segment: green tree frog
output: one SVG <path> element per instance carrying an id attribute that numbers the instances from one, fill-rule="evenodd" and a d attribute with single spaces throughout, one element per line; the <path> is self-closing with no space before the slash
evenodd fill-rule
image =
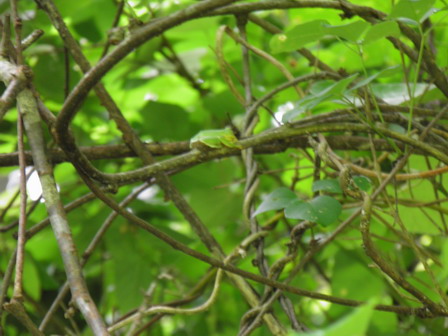
<path id="1" fill-rule="evenodd" d="M 210 130 L 205 130 L 201 131 L 193 137 L 190 141 L 190 147 L 200 149 L 205 147 L 216 148 L 228 147 L 233 148 L 242 148 L 237 139 L 230 128 L 224 128 L 226 129 Z"/>

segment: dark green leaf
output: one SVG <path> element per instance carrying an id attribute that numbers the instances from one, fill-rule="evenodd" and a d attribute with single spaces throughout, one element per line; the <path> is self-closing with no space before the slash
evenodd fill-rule
<path id="1" fill-rule="evenodd" d="M 362 190 L 367 192 L 368 191 L 369 191 L 372 185 L 372 184 L 371 180 L 367 177 L 359 175 L 360 176 L 354 176 L 353 179 L 354 183 Z"/>
<path id="2" fill-rule="evenodd" d="M 307 202 L 300 200 L 295 200 L 288 205 L 285 209 L 285 217 L 295 219 L 307 220 L 311 222 L 318 222 L 319 219 L 317 213 L 311 204 Z"/>
<path id="3" fill-rule="evenodd" d="M 342 193 L 342 189 L 341 188 L 338 180 L 336 179 L 328 179 L 324 180 L 319 180 L 314 182 L 312 187 L 312 191 L 314 192 L 321 191 L 325 191 L 335 193 Z"/>
<path id="4" fill-rule="evenodd" d="M 317 223 L 321 224 L 325 226 L 329 225 L 336 221 L 339 216 L 341 212 L 342 208 L 341 204 L 334 198 L 329 196 L 323 195 L 324 196 L 319 196 L 310 201 L 310 204 L 314 209 L 317 216 Z"/>
<path id="5" fill-rule="evenodd" d="M 283 187 L 275 190 L 266 197 L 253 214 L 255 216 L 261 213 L 272 210 L 276 210 L 286 208 L 292 201 L 297 199 L 296 193 L 287 188 Z"/>

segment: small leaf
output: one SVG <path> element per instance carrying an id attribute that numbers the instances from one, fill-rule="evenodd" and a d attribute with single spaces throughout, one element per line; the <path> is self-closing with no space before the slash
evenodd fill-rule
<path id="1" fill-rule="evenodd" d="M 288 52 L 296 50 L 304 46 L 309 43 L 318 41 L 325 36 L 326 30 L 323 25 L 328 22 L 324 20 L 317 20 L 301 24 L 295 27 L 283 34 L 278 34 L 273 36 L 270 42 L 270 46 L 273 53 Z"/>
<path id="2" fill-rule="evenodd" d="M 354 176 L 353 179 L 354 183 L 363 191 L 369 191 L 372 185 L 372 183 L 370 179 L 368 177 L 359 175 L 358 176 Z"/>
<path id="3" fill-rule="evenodd" d="M 285 208 L 285 217 L 293 219 L 296 219 L 307 220 L 311 222 L 317 222 L 318 220 L 318 216 L 316 212 L 313 207 L 308 203 L 300 200 L 296 200 L 289 204 L 287 208 Z"/>
<path id="4" fill-rule="evenodd" d="M 297 199 L 297 197 L 295 193 L 289 189 L 284 187 L 282 187 L 275 190 L 266 197 L 253 214 L 252 217 L 254 217 L 261 213 L 266 212 L 272 210 L 276 210 L 280 209 L 285 208 L 293 201 Z"/>
<path id="5" fill-rule="evenodd" d="M 364 32 L 370 25 L 368 22 L 363 21 L 359 20 L 354 22 L 343 25 L 334 26 L 328 25 L 324 25 L 327 35 L 332 35 L 340 37 L 352 42 L 356 43 Z"/>
<path id="6" fill-rule="evenodd" d="M 329 196 L 323 195 L 324 196 L 319 196 L 310 201 L 310 206 L 311 204 L 316 213 L 318 218 L 317 223 L 321 224 L 325 226 L 329 225 L 336 221 L 339 216 L 341 212 L 342 208 L 341 204 L 334 198 Z"/>
<path id="7" fill-rule="evenodd" d="M 400 37 L 400 30 L 397 22 L 393 21 L 385 21 L 372 26 L 368 29 L 363 41 L 363 44 L 367 44 L 386 37 Z"/>
<path id="8" fill-rule="evenodd" d="M 336 179 L 327 179 L 323 180 L 319 180 L 314 182 L 312 187 L 312 191 L 314 192 L 321 191 L 325 191 L 335 193 L 342 193 L 342 189 L 341 188 L 338 180 Z"/>

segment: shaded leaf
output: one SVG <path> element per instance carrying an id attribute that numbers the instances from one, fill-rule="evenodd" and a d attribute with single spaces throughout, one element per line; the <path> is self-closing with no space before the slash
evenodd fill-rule
<path id="1" fill-rule="evenodd" d="M 341 188 L 338 180 L 336 179 L 327 179 L 323 180 L 319 180 L 314 182 L 312 187 L 312 191 L 315 192 L 320 191 L 324 191 L 336 193 L 342 193 L 342 189 Z"/>
<path id="2" fill-rule="evenodd" d="M 324 226 L 329 225 L 336 221 L 339 216 L 341 212 L 342 208 L 341 204 L 334 198 L 326 195 L 322 195 L 315 198 L 310 201 L 310 203 L 315 211 L 318 218 L 317 223 L 324 225 Z"/>
<path id="3" fill-rule="evenodd" d="M 285 209 L 285 217 L 293 219 L 296 219 L 307 220 L 311 222 L 317 222 L 319 218 L 315 210 L 312 206 L 312 205 L 308 203 L 301 200 L 296 200 L 291 203 Z"/>
<path id="4" fill-rule="evenodd" d="M 357 187 L 361 189 L 363 191 L 369 191 L 372 185 L 372 183 L 370 179 L 368 177 L 359 175 L 353 177 L 353 180 Z"/>
<path id="5" fill-rule="evenodd" d="M 297 199 L 297 197 L 295 193 L 289 189 L 284 187 L 282 187 L 275 190 L 266 197 L 253 214 L 253 217 L 261 213 L 272 210 L 276 210 L 281 209 L 286 207 L 293 201 Z"/>

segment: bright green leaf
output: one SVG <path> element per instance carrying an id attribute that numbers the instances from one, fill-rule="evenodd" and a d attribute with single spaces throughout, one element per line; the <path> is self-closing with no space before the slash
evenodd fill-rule
<path id="1" fill-rule="evenodd" d="M 283 34 L 278 34 L 272 37 L 270 41 L 270 46 L 273 53 L 288 52 L 296 50 L 304 46 L 309 43 L 319 41 L 323 37 L 324 37 L 327 30 L 323 25 L 328 22 L 324 20 L 317 20 L 301 24 L 295 27 Z"/>
<path id="2" fill-rule="evenodd" d="M 343 335 L 358 336 L 363 336 L 367 335 L 367 331 L 369 326 L 374 309 L 377 300 L 373 299 L 366 304 L 356 309 L 351 313 L 323 330 L 321 330 L 314 332 L 308 333 L 305 335 L 312 336 L 339 336 Z"/>
<path id="3" fill-rule="evenodd" d="M 421 22 L 429 15 L 433 12 L 431 7 L 435 4 L 435 0 L 402 0 L 394 6 L 389 17 L 399 19 L 406 19 L 413 21 L 417 23 Z"/>
<path id="4" fill-rule="evenodd" d="M 312 187 L 312 191 L 314 192 L 321 191 L 325 191 L 335 193 L 342 193 L 342 189 L 341 188 L 338 180 L 336 179 L 327 179 L 323 180 L 319 180 L 314 182 Z"/>
<path id="5" fill-rule="evenodd" d="M 26 293 L 34 300 L 39 301 L 41 296 L 41 289 L 42 285 L 38 270 L 33 259 L 28 255 L 25 259 L 24 263 L 24 267 L 23 286 Z"/>
<path id="6" fill-rule="evenodd" d="M 295 193 L 289 189 L 284 187 L 282 187 L 275 190 L 267 196 L 253 214 L 253 217 L 261 213 L 272 210 L 278 210 L 286 207 L 293 201 L 297 199 L 297 197 Z"/>
<path id="7" fill-rule="evenodd" d="M 363 44 L 367 44 L 386 37 L 400 37 L 400 30 L 397 22 L 393 21 L 385 21 L 372 26 L 368 29 L 363 41 Z"/>
<path id="8" fill-rule="evenodd" d="M 368 22 L 359 20 L 359 21 L 352 22 L 344 25 L 333 26 L 329 25 L 324 25 L 327 35 L 332 35 L 340 37 L 352 42 L 356 43 L 364 32 L 370 25 Z"/>

